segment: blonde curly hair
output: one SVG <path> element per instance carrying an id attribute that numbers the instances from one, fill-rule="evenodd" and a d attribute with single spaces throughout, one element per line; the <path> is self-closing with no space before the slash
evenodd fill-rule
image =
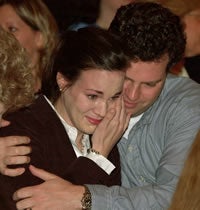
<path id="1" fill-rule="evenodd" d="M 34 88 L 32 70 L 29 66 L 29 61 L 26 55 L 25 51 L 18 42 L 13 35 L 0 28 L 0 103 L 2 103 L 7 111 L 13 111 L 26 105 L 30 104 L 34 98 Z"/>

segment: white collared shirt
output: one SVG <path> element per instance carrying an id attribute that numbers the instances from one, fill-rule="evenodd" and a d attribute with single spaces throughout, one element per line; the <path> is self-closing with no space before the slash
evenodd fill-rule
<path id="1" fill-rule="evenodd" d="M 128 127 L 124 134 L 123 135 L 124 138 L 128 139 L 128 136 L 130 131 L 133 127 L 141 118 L 143 114 L 143 113 L 135 117 L 131 117 L 129 123 Z"/>

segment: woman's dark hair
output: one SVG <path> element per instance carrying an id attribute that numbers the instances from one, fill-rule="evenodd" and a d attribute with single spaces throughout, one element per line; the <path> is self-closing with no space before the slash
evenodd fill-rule
<path id="1" fill-rule="evenodd" d="M 59 88 L 57 84 L 56 79 L 57 72 L 60 72 L 72 85 L 79 77 L 82 71 L 96 69 L 111 71 L 124 71 L 129 64 L 129 60 L 126 54 L 126 50 L 118 37 L 105 30 L 99 28 L 91 27 L 86 28 L 82 28 L 77 31 L 68 31 L 63 34 L 60 42 L 54 56 L 53 61 L 50 68 L 43 77 L 42 91 L 53 103 L 59 97 L 60 93 Z"/>

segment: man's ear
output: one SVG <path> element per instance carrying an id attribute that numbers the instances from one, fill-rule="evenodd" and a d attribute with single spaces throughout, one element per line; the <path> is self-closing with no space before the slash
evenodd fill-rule
<path id="1" fill-rule="evenodd" d="M 67 80 L 63 75 L 62 73 L 58 72 L 57 73 L 56 78 L 58 86 L 59 86 L 60 91 L 64 90 L 67 86 L 68 85 L 68 81 Z"/>

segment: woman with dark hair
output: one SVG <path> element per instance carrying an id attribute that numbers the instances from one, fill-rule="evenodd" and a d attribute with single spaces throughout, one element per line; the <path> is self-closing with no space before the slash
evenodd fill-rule
<path id="1" fill-rule="evenodd" d="M 108 32 L 101 29 L 93 28 L 79 30 L 78 32 L 70 31 L 65 33 L 61 39 L 60 43 L 53 59 L 52 68 L 46 72 L 43 83 L 44 85 L 43 91 L 44 95 L 39 96 L 31 106 L 7 116 L 6 119 L 12 122 L 10 126 L 1 129 L 0 136 L 16 135 L 29 136 L 31 140 L 32 153 L 30 154 L 32 164 L 50 171 L 77 184 L 90 183 L 96 184 L 115 185 L 121 183 L 119 156 L 117 148 L 114 146 L 124 131 L 129 121 L 129 117 L 126 113 L 121 95 L 125 76 L 125 70 L 129 65 L 123 46 L 118 38 Z M 2 175 L 0 177 L 0 190 L 1 210 L 10 209 L 8 210 L 16 209 L 14 201 L 12 199 L 12 194 L 18 189 L 24 186 L 41 183 L 42 181 L 32 175 L 25 164 L 24 166 L 27 170 L 21 175 L 14 178 Z"/>

